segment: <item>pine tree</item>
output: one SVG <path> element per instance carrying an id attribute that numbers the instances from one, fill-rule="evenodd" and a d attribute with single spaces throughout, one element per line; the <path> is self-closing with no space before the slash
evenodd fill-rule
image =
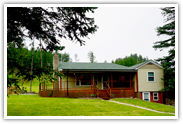
<path id="1" fill-rule="evenodd" d="M 162 58 L 158 58 L 157 61 L 160 61 L 164 69 L 164 80 L 163 78 L 166 87 L 162 90 L 169 91 L 175 91 L 175 7 L 167 7 L 160 9 L 162 10 L 162 14 L 165 18 L 166 16 L 166 24 L 161 27 L 158 27 L 157 30 L 158 36 L 162 35 L 166 35 L 170 37 L 166 40 L 160 41 L 155 42 L 153 48 L 163 50 L 163 48 L 170 48 L 169 53 L 169 55 Z"/>
<path id="2" fill-rule="evenodd" d="M 97 58 L 95 57 L 93 52 L 91 50 L 88 54 L 88 58 L 89 58 L 91 63 L 96 63 L 95 59 Z"/>
<path id="3" fill-rule="evenodd" d="M 53 70 L 44 68 L 45 67 L 40 67 L 40 63 L 38 63 L 39 59 L 35 59 L 38 61 L 34 64 L 34 68 L 31 69 L 33 73 L 30 74 L 29 71 L 30 71 L 29 66 L 31 62 L 31 59 L 24 62 L 23 66 L 17 61 L 18 59 L 13 56 L 12 47 L 14 47 L 10 44 L 15 44 L 19 49 L 23 42 L 24 38 L 28 38 L 32 40 L 33 36 L 36 40 L 41 39 L 45 46 L 41 46 L 43 51 L 54 51 L 63 50 L 65 47 L 61 43 L 60 39 L 64 39 L 63 38 L 78 42 L 82 45 L 86 44 L 84 38 L 93 33 L 97 31 L 98 26 L 95 25 L 94 18 L 87 17 L 86 13 L 90 12 L 94 13 L 94 11 L 98 7 L 50 7 L 46 8 L 38 7 L 7 7 L 7 42 L 9 47 L 7 50 L 8 55 L 7 56 L 7 61 L 8 70 L 11 70 L 17 68 L 19 72 L 18 75 L 24 76 L 25 79 L 30 80 L 36 77 L 40 77 L 44 73 L 50 74 Z M 45 66 L 46 65 L 53 62 L 48 62 L 45 59 L 42 64 Z M 11 80 L 7 74 L 8 80 L 8 86 L 11 85 Z M 44 54 L 43 57 L 44 59 Z"/>
<path id="4" fill-rule="evenodd" d="M 75 62 L 79 61 L 78 56 L 78 54 L 74 54 L 75 60 Z"/>

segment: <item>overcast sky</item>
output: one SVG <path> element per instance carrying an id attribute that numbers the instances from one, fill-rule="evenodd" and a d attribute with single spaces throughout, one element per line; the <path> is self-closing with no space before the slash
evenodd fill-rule
<path id="1" fill-rule="evenodd" d="M 96 57 L 96 62 L 103 62 L 105 61 L 110 62 L 118 58 L 124 58 L 125 56 L 129 56 L 136 53 L 141 55 L 150 59 L 156 59 L 163 56 L 168 55 L 167 50 L 159 51 L 152 48 L 154 42 L 167 38 L 167 36 L 163 36 L 161 37 L 157 36 L 156 28 L 159 26 L 163 26 L 165 23 L 159 7 L 113 7 L 115 8 L 107 7 L 99 7 L 94 14 L 90 14 L 90 17 L 94 17 L 95 23 L 99 28 L 95 34 L 89 35 L 90 39 L 85 38 L 87 43 L 83 46 L 78 43 L 72 42 L 68 40 L 62 40 L 61 43 L 66 48 L 61 52 L 63 53 L 65 52 L 70 54 L 71 57 L 74 63 L 74 54 L 78 54 L 79 62 L 89 62 L 89 59 L 87 55 L 89 51 L 93 51 L 93 52 Z"/>

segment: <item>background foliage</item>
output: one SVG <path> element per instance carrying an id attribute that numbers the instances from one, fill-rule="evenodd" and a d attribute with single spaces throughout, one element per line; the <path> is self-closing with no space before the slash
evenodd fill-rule
<path id="1" fill-rule="evenodd" d="M 136 54 L 132 54 L 129 56 L 127 56 L 123 58 L 118 58 L 114 61 L 111 62 L 117 64 L 127 66 L 129 67 L 143 62 L 148 61 L 148 60 L 147 56 L 145 59 L 145 57 L 143 58 L 140 54 L 139 56 Z"/>
<path id="2" fill-rule="evenodd" d="M 162 27 L 158 27 L 157 30 L 157 35 L 159 36 L 164 35 L 169 36 L 169 38 L 165 40 L 155 42 L 153 48 L 162 50 L 166 48 L 169 48 L 169 55 L 162 58 L 158 58 L 157 61 L 161 62 L 162 67 L 163 65 L 164 71 L 164 76 L 163 81 L 164 79 L 165 85 L 166 87 L 162 90 L 169 91 L 175 91 L 175 7 L 164 7 L 166 8 L 161 8 L 162 12 L 162 14 L 165 18 L 165 22 L 167 22 Z"/>
<path id="3" fill-rule="evenodd" d="M 98 8 L 94 7 L 50 7 L 46 8 L 40 7 L 7 7 L 7 68 L 7 72 L 11 72 L 15 70 L 16 75 L 22 77 L 27 80 L 32 80 L 36 77 L 41 78 L 42 75 L 45 74 L 50 77 L 50 80 L 54 79 L 52 75 L 54 72 L 57 76 L 61 77 L 62 75 L 58 73 L 51 68 L 52 64 L 51 59 L 52 54 L 48 52 L 57 51 L 55 52 L 62 51 L 65 47 L 60 43 L 63 38 L 78 42 L 82 45 L 86 44 L 83 38 L 96 32 L 98 27 L 94 23 L 94 18 L 90 18 L 86 16 L 86 13 L 94 13 L 94 10 Z M 43 67 L 41 67 L 39 56 L 40 50 L 35 51 L 35 55 L 26 49 L 22 41 L 26 42 L 26 39 L 30 39 L 32 43 L 32 46 L 34 46 L 34 39 L 43 41 L 40 45 L 44 52 L 42 56 L 43 58 Z M 12 78 L 8 75 L 11 73 L 7 73 L 8 82 L 8 86 L 14 83 L 16 84 L 16 78 Z M 67 54 L 63 54 L 62 56 L 67 56 Z M 65 60 L 62 59 L 62 61 L 68 61 L 67 59 Z M 30 65 L 31 60 L 35 60 L 33 61 Z M 33 59 L 29 56 L 33 56 Z M 29 72 L 31 68 L 31 73 Z M 50 69 L 49 67 L 50 62 Z"/>

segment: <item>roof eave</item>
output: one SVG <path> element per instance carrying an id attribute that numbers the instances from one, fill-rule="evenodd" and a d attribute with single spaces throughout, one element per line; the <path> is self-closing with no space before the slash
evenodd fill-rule
<path id="1" fill-rule="evenodd" d="M 65 70 L 65 72 L 70 71 L 74 72 L 78 71 L 85 72 L 135 72 L 138 70 L 130 69 L 62 69 L 63 73 Z"/>
<path id="2" fill-rule="evenodd" d="M 137 70 L 147 64 L 151 62 L 152 63 L 163 69 L 163 67 L 155 62 L 151 60 L 147 62 L 136 68 L 134 69 Z"/>

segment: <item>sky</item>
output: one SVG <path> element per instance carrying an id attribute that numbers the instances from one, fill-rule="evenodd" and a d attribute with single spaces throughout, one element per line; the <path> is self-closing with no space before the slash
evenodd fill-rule
<path id="1" fill-rule="evenodd" d="M 161 50 L 156 50 L 152 47 L 154 42 L 167 38 L 167 36 L 157 36 L 156 28 L 165 24 L 164 18 L 161 13 L 162 12 L 159 7 L 100 7 L 96 9 L 94 14 L 89 14 L 89 17 L 93 17 L 95 21 L 95 24 L 99 27 L 96 33 L 89 35 L 89 37 L 91 39 L 85 38 L 86 42 L 84 46 L 80 46 L 79 41 L 78 43 L 67 40 L 61 39 L 61 45 L 65 46 L 65 49 L 60 53 L 69 53 L 71 58 L 74 63 L 75 59 L 74 55 L 77 54 L 78 56 L 79 62 L 90 62 L 88 56 L 88 52 L 91 51 L 93 52 L 97 62 L 103 62 L 105 61 L 110 62 L 118 58 L 123 58 L 126 56 L 130 56 L 130 54 L 135 54 L 142 55 L 142 57 L 147 57 L 152 60 L 168 55 L 168 50 L 159 51 Z"/>

